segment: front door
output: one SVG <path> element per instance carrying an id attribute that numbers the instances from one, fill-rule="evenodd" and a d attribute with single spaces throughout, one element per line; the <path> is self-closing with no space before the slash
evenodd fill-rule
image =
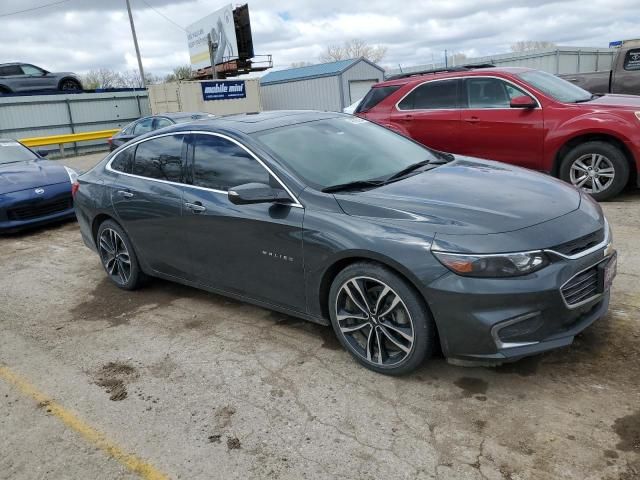
<path id="1" fill-rule="evenodd" d="M 533 169 L 542 170 L 542 163 L 544 132 L 543 112 L 541 106 L 527 109 L 510 107 L 510 99 L 527 94 L 523 90 L 504 80 L 492 77 L 471 77 L 464 80 L 464 89 L 467 100 L 467 108 L 462 110 L 461 137 L 464 139 L 460 153 L 476 157 L 500 161 Z"/>
<path id="2" fill-rule="evenodd" d="M 456 79 L 449 80 L 434 80 L 420 85 L 407 94 L 392 110 L 390 117 L 391 127 L 403 133 L 417 141 L 429 147 L 448 152 L 459 153 L 460 137 L 460 118 L 458 86 L 460 82 Z"/>
<path id="3" fill-rule="evenodd" d="M 183 223 L 183 160 L 186 153 L 185 134 L 174 134 L 151 138 L 118 153 L 111 163 L 111 168 L 115 174 L 110 190 L 111 199 L 119 221 L 129 236 L 138 254 L 149 267 L 156 272 L 182 279 L 192 279 L 192 267 L 186 241 L 186 236 Z"/>
<path id="4" fill-rule="evenodd" d="M 227 191 L 231 188 L 242 184 L 255 182 L 268 184 L 281 189 L 281 184 L 245 149 L 231 139 L 215 134 L 193 134 L 190 138 L 189 159 L 192 187 L 185 186 L 185 228 L 188 233 L 190 250 L 199 280 L 209 286 L 303 312 L 306 310 L 302 246 L 303 208 L 287 204 L 269 203 L 246 205 L 235 205 L 228 200 Z"/>

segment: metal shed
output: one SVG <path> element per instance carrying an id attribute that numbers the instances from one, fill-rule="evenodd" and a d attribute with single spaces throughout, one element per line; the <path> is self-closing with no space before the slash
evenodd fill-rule
<path id="1" fill-rule="evenodd" d="M 384 69 L 362 57 L 351 59 L 271 72 L 261 78 L 261 90 L 263 107 L 268 110 L 291 109 L 309 109 L 335 111 L 339 111 L 363 97 L 372 85 L 383 80 L 384 76 Z"/>

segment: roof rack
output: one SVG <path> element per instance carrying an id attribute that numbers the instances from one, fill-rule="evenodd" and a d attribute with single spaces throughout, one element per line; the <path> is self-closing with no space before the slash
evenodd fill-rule
<path id="1" fill-rule="evenodd" d="M 496 66 L 492 64 L 476 64 L 474 65 L 467 65 L 444 68 L 435 69 L 418 71 L 398 74 L 389 77 L 385 80 L 393 80 L 405 78 L 427 74 L 431 74 L 451 72 L 457 72 L 466 71 L 479 68 L 492 68 Z"/>

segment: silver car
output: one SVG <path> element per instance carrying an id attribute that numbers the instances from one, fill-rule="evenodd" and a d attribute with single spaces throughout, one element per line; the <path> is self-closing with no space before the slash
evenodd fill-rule
<path id="1" fill-rule="evenodd" d="M 82 85 L 80 80 L 77 75 L 71 72 L 63 72 L 53 73 L 31 64 L 17 63 L 0 64 L 0 95 L 10 93 L 19 93 L 32 91 L 47 90 L 73 91 L 82 90 Z"/>

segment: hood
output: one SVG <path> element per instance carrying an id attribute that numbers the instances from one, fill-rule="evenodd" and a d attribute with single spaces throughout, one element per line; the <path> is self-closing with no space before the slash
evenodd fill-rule
<path id="1" fill-rule="evenodd" d="M 611 94 L 607 94 L 578 105 L 598 107 L 614 107 L 627 108 L 636 110 L 640 109 L 640 96 L 633 95 Z"/>
<path id="2" fill-rule="evenodd" d="M 349 215 L 430 223 L 435 233 L 464 234 L 484 234 L 508 232 L 532 226 L 562 216 L 579 208 L 581 196 L 577 189 L 547 175 L 501 163 L 456 156 L 457 160 L 385 186 L 362 192 L 339 194 L 334 195 L 343 210 Z"/>
<path id="3" fill-rule="evenodd" d="M 68 174 L 62 165 L 51 161 L 43 160 L 36 160 L 23 162 L 4 164 L 0 164 L 0 195 L 22 190 L 66 182 L 70 182 Z"/>

